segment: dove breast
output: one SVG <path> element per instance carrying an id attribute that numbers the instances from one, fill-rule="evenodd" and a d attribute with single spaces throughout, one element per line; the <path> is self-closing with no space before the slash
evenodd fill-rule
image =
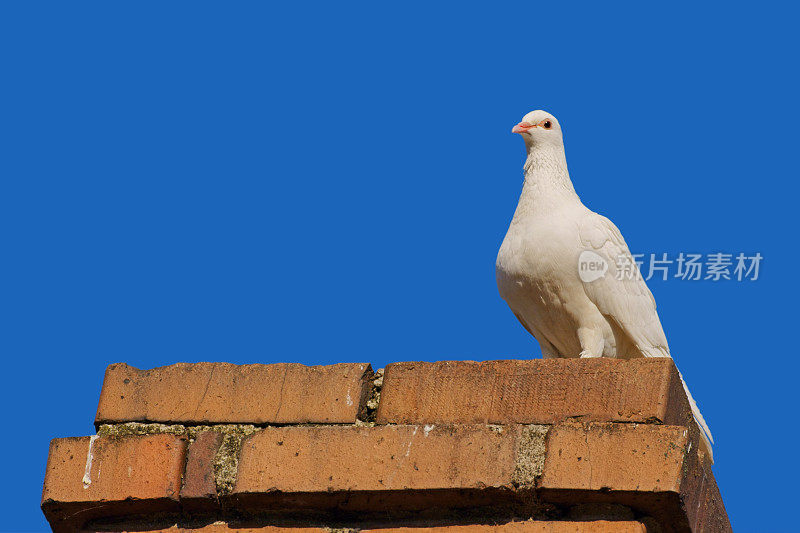
<path id="1" fill-rule="evenodd" d="M 587 295 L 578 274 L 578 258 L 582 249 L 579 234 L 562 222 L 577 218 L 578 213 L 570 212 L 576 209 L 588 210 L 583 205 L 567 207 L 541 216 L 531 215 L 513 221 L 500 248 L 496 263 L 496 277 L 500 294 L 523 325 L 541 343 L 544 357 L 579 357 L 582 351 L 578 333 L 583 329 L 601 331 L 605 340 L 604 355 L 614 357 L 616 340 L 612 327 Z"/>

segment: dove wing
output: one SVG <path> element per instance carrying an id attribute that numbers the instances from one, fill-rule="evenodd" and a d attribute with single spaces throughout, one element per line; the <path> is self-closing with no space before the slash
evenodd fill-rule
<path id="1" fill-rule="evenodd" d="M 581 220 L 579 226 L 581 242 L 585 249 L 595 252 L 608 262 L 609 269 L 605 276 L 592 282 L 583 282 L 584 290 L 589 298 L 606 318 L 612 321 L 618 326 L 645 357 L 670 357 L 667 341 L 657 313 L 654 297 L 641 276 L 628 248 L 619 230 L 609 219 L 590 211 Z M 620 263 L 631 266 L 633 273 L 618 278 L 617 267 Z"/>
<path id="2" fill-rule="evenodd" d="M 640 273 L 618 228 L 607 218 L 589 211 L 581 220 L 579 227 L 581 241 L 584 249 L 593 251 L 608 261 L 609 269 L 605 276 L 592 282 L 583 282 L 584 289 L 589 298 L 606 318 L 614 322 L 632 342 L 644 357 L 671 357 L 665 335 L 657 314 L 655 300 Z M 686 384 L 680 372 L 678 372 L 694 416 L 702 430 L 708 454 L 712 453 L 713 436 Z M 627 264 L 632 266 L 633 276 L 624 275 L 618 280 L 617 271 L 618 258 Z"/>

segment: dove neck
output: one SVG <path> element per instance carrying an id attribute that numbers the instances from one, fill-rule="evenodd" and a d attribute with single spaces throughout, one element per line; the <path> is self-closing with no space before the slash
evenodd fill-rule
<path id="1" fill-rule="evenodd" d="M 570 179 L 563 146 L 545 145 L 547 146 L 530 146 L 524 167 L 525 177 L 519 207 L 527 211 L 532 211 L 547 208 L 554 204 L 572 200 L 580 202 Z"/>

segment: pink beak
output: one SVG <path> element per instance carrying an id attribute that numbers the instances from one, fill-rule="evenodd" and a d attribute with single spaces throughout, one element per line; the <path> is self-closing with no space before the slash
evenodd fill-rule
<path id="1" fill-rule="evenodd" d="M 520 122 L 512 128 L 512 133 L 521 133 L 525 132 L 534 127 L 534 125 L 527 122 Z"/>

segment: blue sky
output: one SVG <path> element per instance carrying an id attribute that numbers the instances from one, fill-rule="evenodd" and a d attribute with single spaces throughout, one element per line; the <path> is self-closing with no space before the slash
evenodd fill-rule
<path id="1" fill-rule="evenodd" d="M 592 5 L 429 3 L 7 3 L 0 4 L 0 166 L 0 214 L 2 251 L 2 401 L 11 424 L 0 446 L 6 459 L 1 497 L 10 510 L 0 526 L 11 531 L 47 531 L 38 505 L 49 439 L 91 433 L 104 367 L 119 360 L 143 368 L 185 361 L 332 363 L 363 360 L 378 368 L 394 360 L 537 358 L 540 351 L 497 294 L 493 263 L 520 193 L 524 146 L 509 130 L 527 112 L 541 107 L 555 114 L 562 124 L 571 176 L 584 203 L 615 221 L 633 251 L 643 253 L 760 253 L 763 257 L 758 281 L 650 280 L 670 347 L 717 439 L 715 473 L 736 531 L 789 531 L 784 514 L 763 511 L 794 507 L 798 351 L 795 343 L 798 258 L 796 231 L 798 89 L 796 13 L 762 3 L 757 7 L 697 3 Z"/>

